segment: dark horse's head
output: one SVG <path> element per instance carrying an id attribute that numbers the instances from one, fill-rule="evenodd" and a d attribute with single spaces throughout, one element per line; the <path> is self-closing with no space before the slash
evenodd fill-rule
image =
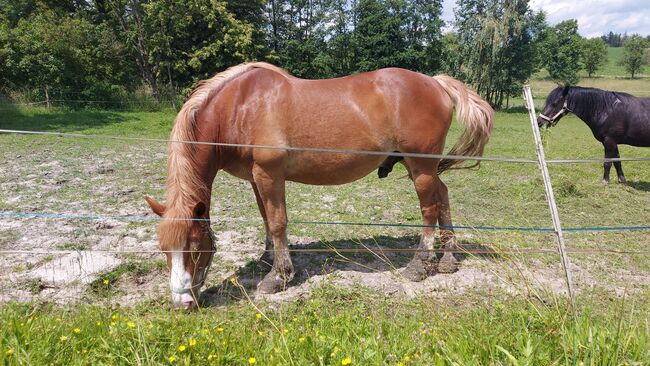
<path id="1" fill-rule="evenodd" d="M 570 87 L 557 86 L 549 95 L 546 100 L 544 107 L 537 120 L 539 128 L 546 124 L 549 127 L 556 125 L 562 117 L 571 111 L 568 106 L 568 96 Z"/>

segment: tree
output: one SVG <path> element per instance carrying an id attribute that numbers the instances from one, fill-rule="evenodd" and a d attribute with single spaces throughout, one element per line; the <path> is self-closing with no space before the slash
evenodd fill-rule
<path id="1" fill-rule="evenodd" d="M 582 37 L 578 33 L 578 24 L 576 20 L 567 20 L 557 24 L 546 33 L 544 44 L 544 58 L 546 61 L 546 67 L 550 77 L 558 83 L 564 85 L 576 85 L 580 79 L 578 74 L 582 67 L 581 62 L 583 47 Z"/>
<path id="2" fill-rule="evenodd" d="M 607 62 L 607 44 L 600 38 L 593 38 L 584 41 L 583 56 L 582 60 L 585 69 L 590 77 Z"/>
<path id="3" fill-rule="evenodd" d="M 508 97 L 520 93 L 522 85 L 538 67 L 537 44 L 543 29 L 546 25 L 544 13 L 532 13 L 527 0 L 458 0 L 455 13 L 457 32 L 457 42 L 452 38 L 447 38 L 446 43 L 458 48 L 456 62 L 451 62 L 456 70 L 455 76 L 473 85 L 479 94 L 495 107 L 499 108 L 508 101 Z"/>
<path id="4" fill-rule="evenodd" d="M 67 16 L 54 9 L 42 8 L 18 20 L 14 29 L 1 31 L 10 33 L 2 42 L 6 45 L 0 48 L 9 52 L 0 52 L 0 61 L 4 70 L 2 78 L 14 90 L 21 89 L 40 99 L 43 95 L 45 88 L 54 89 L 60 98 L 73 93 L 76 98 L 109 99 L 124 95 L 129 87 L 134 85 L 133 70 L 125 60 L 126 53 L 107 26 L 95 25 L 85 19 Z"/>
<path id="5" fill-rule="evenodd" d="M 255 5 L 264 6 L 261 2 L 249 1 L 243 6 L 234 6 L 230 9 L 238 12 L 243 19 L 239 21 L 224 2 L 207 0 L 109 0 L 106 5 L 108 12 L 108 21 L 113 25 L 123 44 L 127 45 L 144 81 L 154 96 L 158 96 L 159 84 L 166 81 L 169 85 L 180 84 L 186 86 L 190 85 L 197 80 L 206 78 L 227 67 L 259 56 L 259 50 L 254 43 L 255 25 L 249 23 L 250 19 L 255 19 L 259 14 L 250 11 Z"/>
<path id="6" fill-rule="evenodd" d="M 620 64 L 625 67 L 626 71 L 631 74 L 631 77 L 634 78 L 636 74 L 642 71 L 642 67 L 646 62 L 644 55 L 645 50 L 648 46 L 647 40 L 639 35 L 635 34 L 627 38 L 627 39 L 623 44 L 623 52 Z"/>

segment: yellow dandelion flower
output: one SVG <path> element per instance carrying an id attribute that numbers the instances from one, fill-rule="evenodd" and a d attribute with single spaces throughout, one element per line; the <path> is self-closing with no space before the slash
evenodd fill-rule
<path id="1" fill-rule="evenodd" d="M 401 362 L 399 362 L 398 361 L 397 366 L 403 366 L 405 365 Z"/>
<path id="2" fill-rule="evenodd" d="M 412 359 L 407 355 L 405 356 L 404 357 L 404 361 L 408 362 Z"/>
<path id="3" fill-rule="evenodd" d="M 286 328 L 281 331 L 285 334 L 289 333 L 288 332 L 288 331 Z"/>
<path id="4" fill-rule="evenodd" d="M 305 340 L 305 338 L 303 337 L 301 337 L 298 339 L 299 343 L 303 343 Z"/>
<path id="5" fill-rule="evenodd" d="M 230 281 L 231 281 L 232 284 L 236 284 L 237 282 L 237 281 L 236 277 L 231 277 Z"/>
<path id="6" fill-rule="evenodd" d="M 254 364 L 256 363 L 256 359 L 254 357 L 250 357 L 248 360 L 249 364 Z"/>
<path id="7" fill-rule="evenodd" d="M 170 356 L 169 355 L 168 360 L 170 363 L 174 363 L 176 361 L 176 357 L 174 356 Z"/>
<path id="8" fill-rule="evenodd" d="M 344 358 L 341 362 L 341 365 L 350 365 L 352 362 L 351 358 L 347 357 L 348 358 Z"/>
<path id="9" fill-rule="evenodd" d="M 213 354 L 209 354 L 211 355 L 208 355 L 207 359 L 208 361 L 212 360 L 215 356 Z"/>
<path id="10" fill-rule="evenodd" d="M 69 338 L 67 336 L 63 335 L 59 337 L 60 341 L 65 341 Z"/>
<path id="11" fill-rule="evenodd" d="M 191 347 L 195 347 L 197 343 L 198 342 L 194 339 L 191 339 L 189 342 L 189 346 Z"/>
<path id="12" fill-rule="evenodd" d="M 186 350 L 186 346 L 184 345 L 179 345 L 178 350 L 180 352 L 184 352 Z"/>
<path id="13" fill-rule="evenodd" d="M 129 321 L 128 323 L 127 321 L 127 326 L 132 328 L 135 327 L 135 323 L 131 321 Z"/>
<path id="14" fill-rule="evenodd" d="M 109 280 L 108 279 L 104 279 L 103 282 L 104 285 L 108 285 L 109 284 Z"/>
<path id="15" fill-rule="evenodd" d="M 218 329 L 217 327 L 217 332 L 223 332 L 224 330 L 224 328 L 220 327 Z"/>
<path id="16" fill-rule="evenodd" d="M 73 332 L 77 334 L 81 332 L 80 328 L 75 328 L 74 327 Z"/>
<path id="17" fill-rule="evenodd" d="M 297 317 L 293 317 L 292 321 L 295 322 L 297 322 L 298 318 Z"/>
<path id="18" fill-rule="evenodd" d="M 111 322 L 110 325 L 112 326 L 116 326 L 116 322 Z"/>
<path id="19" fill-rule="evenodd" d="M 6 356 L 10 356 L 14 354 L 14 350 L 12 349 L 8 349 L 5 353 Z"/>
<path id="20" fill-rule="evenodd" d="M 101 326 L 102 324 L 102 322 L 101 321 L 97 321 L 96 324 L 97 326 Z"/>
<path id="21" fill-rule="evenodd" d="M 256 316 L 257 319 L 261 319 L 262 318 L 262 314 L 261 313 L 257 313 Z"/>
<path id="22" fill-rule="evenodd" d="M 128 322 L 130 320 L 126 317 L 125 317 L 121 319 L 125 322 Z"/>
<path id="23" fill-rule="evenodd" d="M 115 314 L 113 314 L 111 317 L 111 319 L 115 320 L 119 317 Z"/>

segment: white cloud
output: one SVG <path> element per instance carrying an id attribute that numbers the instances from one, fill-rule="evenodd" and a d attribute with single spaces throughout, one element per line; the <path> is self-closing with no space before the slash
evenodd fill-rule
<path id="1" fill-rule="evenodd" d="M 621 33 L 650 35 L 650 3 L 646 0 L 531 0 L 530 5 L 534 10 L 545 10 L 548 22 L 553 25 L 567 19 L 577 19 L 580 34 L 586 37 L 597 37 L 610 31 Z M 448 23 L 453 21 L 453 9 L 455 5 L 455 0 L 444 0 L 443 11 L 443 19 Z"/>

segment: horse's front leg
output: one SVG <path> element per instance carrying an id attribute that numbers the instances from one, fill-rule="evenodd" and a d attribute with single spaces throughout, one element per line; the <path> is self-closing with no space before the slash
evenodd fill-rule
<path id="1" fill-rule="evenodd" d="M 614 152 L 614 148 L 616 148 L 616 144 L 609 138 L 604 138 L 603 143 L 605 153 L 604 157 L 607 159 L 613 157 Z M 613 163 L 605 161 L 603 164 L 604 171 L 602 180 L 603 184 L 608 184 L 610 181 L 610 172 L 612 164 Z"/>
<path id="2" fill-rule="evenodd" d="M 262 293 L 274 293 L 285 289 L 287 285 L 294 277 L 294 270 L 289 254 L 286 229 L 287 223 L 285 191 L 285 184 L 284 177 L 280 174 L 275 174 L 256 165 L 253 169 L 253 176 L 266 214 L 269 233 L 273 244 L 273 265 L 271 270 L 258 285 L 258 291 Z"/>
<path id="3" fill-rule="evenodd" d="M 255 194 L 256 200 L 261 216 L 263 220 L 265 231 L 265 250 L 263 254 L 258 263 L 262 266 L 270 269 L 272 268 L 274 255 L 273 254 L 273 242 L 270 233 L 267 217 L 266 211 L 264 207 L 264 204 L 256 184 L 253 182 L 251 182 L 252 187 Z"/>

